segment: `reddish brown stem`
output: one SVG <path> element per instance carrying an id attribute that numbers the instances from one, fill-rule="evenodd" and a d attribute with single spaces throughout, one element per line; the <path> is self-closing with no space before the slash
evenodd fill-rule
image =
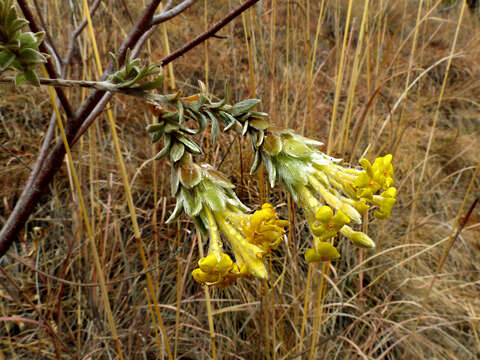
<path id="1" fill-rule="evenodd" d="M 61 165 L 65 154 L 65 149 L 61 140 L 59 140 L 48 154 L 41 154 L 43 159 L 37 159 L 34 169 L 31 173 L 16 205 L 0 232 L 0 256 L 4 255 L 8 250 L 31 213 L 34 211 L 36 205 Z M 74 144 L 73 140 L 84 122 L 92 116 L 92 112 L 105 94 L 105 91 L 93 91 L 90 95 L 74 113 L 62 89 L 56 87 L 57 93 L 69 119 L 66 128 L 66 136 L 70 145 Z M 152 26 L 152 18 L 161 0 L 151 0 L 136 22 L 127 36 L 120 46 L 116 54 L 120 64 L 123 64 L 127 49 L 134 47 L 144 32 L 148 31 Z M 24 0 L 17 0 L 30 24 L 32 31 L 40 31 L 32 15 Z M 103 78 L 113 71 L 113 64 L 111 61 L 104 74 Z M 54 67 L 50 64 L 49 76 L 57 77 Z M 97 115 L 101 111 L 96 111 Z"/>

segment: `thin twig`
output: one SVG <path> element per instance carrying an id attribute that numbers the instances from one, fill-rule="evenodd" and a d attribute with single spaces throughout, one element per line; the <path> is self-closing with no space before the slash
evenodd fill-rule
<path id="1" fill-rule="evenodd" d="M 45 37 L 48 41 L 48 42 L 51 47 L 53 54 L 56 58 L 61 59 L 61 58 L 54 42 L 52 38 L 44 20 L 41 14 L 40 5 L 39 7 L 38 0 L 34 0 L 34 3 L 36 11 L 44 32 L 45 32 Z"/>
<path id="2" fill-rule="evenodd" d="M 79 36 L 87 24 L 87 19 L 84 19 L 71 34 L 67 48 L 66 56 L 62 60 L 62 78 L 66 74 L 66 70 L 72 59 L 74 51 L 76 38 Z M 103 0 L 96 0 L 93 4 L 89 11 L 92 18 L 98 8 L 100 3 Z"/>
<path id="3" fill-rule="evenodd" d="M 16 0 L 23 13 L 25 17 L 29 22 L 30 29 L 34 32 L 40 32 L 41 30 L 37 24 L 29 7 L 24 0 Z M 74 112 L 63 90 L 64 89 L 56 88 L 56 92 L 62 106 L 68 118 L 70 118 L 73 116 Z M 57 72 L 55 68 L 50 59 L 47 59 L 46 68 L 48 73 L 50 77 L 55 78 L 59 77 Z M 39 43 L 39 50 L 47 54 L 48 50 L 44 43 Z"/>
<path id="4" fill-rule="evenodd" d="M 169 10 L 167 10 L 169 6 L 167 5 L 166 9 L 161 13 L 157 15 L 153 16 L 151 25 L 153 26 L 164 22 L 178 15 L 196 2 L 196 0 L 186 0 L 184 1 L 173 8 Z"/>
<path id="5" fill-rule="evenodd" d="M 54 341 L 54 342 L 59 344 L 65 351 L 72 352 L 68 346 L 64 343 L 55 330 L 51 326 L 49 321 L 45 318 L 40 310 L 35 305 L 28 296 L 27 297 L 22 289 L 4 267 L 0 265 L 0 271 L 15 288 L 19 294 L 21 294 L 23 298 L 36 313 L 41 320 L 47 331 Z M 2 282 L 2 284 L 7 290 L 6 284 Z"/>
<path id="6" fill-rule="evenodd" d="M 63 142 L 58 140 L 54 147 L 45 156 L 41 163 L 36 164 L 12 212 L 0 232 L 0 257 L 6 253 L 15 239 L 18 232 L 35 208 L 38 201 L 62 164 L 65 153 Z M 73 145 L 94 120 L 103 110 L 108 101 L 103 101 L 113 95 L 101 90 L 95 90 L 86 99 L 66 124 L 66 134 L 69 145 Z M 157 23 L 152 20 L 161 0 L 151 0 L 137 20 L 127 36 L 121 44 L 116 53 L 120 66 L 123 65 L 127 49 L 134 48 L 141 39 L 143 34 L 152 28 Z M 107 67 L 101 80 L 105 79 L 113 70 L 114 66 L 112 60 Z M 177 9 L 184 10 L 195 1 L 186 1 L 169 11 Z M 17 0 L 23 11 L 31 14 L 24 0 Z M 156 21 L 161 20 L 158 16 L 168 17 L 164 12 L 156 16 Z M 57 94 L 64 94 L 61 88 L 57 88 Z M 53 78 L 58 78 L 58 76 L 48 73 Z M 55 71 L 50 63 L 50 70 Z M 34 171 L 38 165 L 38 172 Z M 182 9 L 177 7 L 183 5 Z M 66 104 L 62 102 L 62 106 Z"/>
<path id="7" fill-rule="evenodd" d="M 23 161 L 19 156 L 6 147 L 2 144 L 0 142 L 0 147 L 9 153 L 18 161 L 25 167 L 30 170 L 32 170 L 32 168 L 24 162 Z"/>
<path id="8" fill-rule="evenodd" d="M 215 35 L 219 30 L 225 26 L 231 21 L 260 0 L 248 0 L 233 10 L 229 13 L 222 19 L 205 32 L 199 35 L 194 39 L 180 48 L 176 50 L 172 53 L 160 60 L 160 64 L 164 66 L 177 58 L 181 56 L 196 46 L 200 44 L 209 38 Z"/>

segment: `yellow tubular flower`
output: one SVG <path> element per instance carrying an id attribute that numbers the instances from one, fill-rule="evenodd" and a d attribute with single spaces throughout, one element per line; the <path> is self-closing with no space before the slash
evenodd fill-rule
<path id="1" fill-rule="evenodd" d="M 264 146 L 256 146 L 256 159 L 261 158 L 267 169 L 271 186 L 274 187 L 276 177 L 302 209 L 314 236 L 312 248 L 306 251 L 306 261 L 320 261 L 331 260 L 339 256 L 338 251 L 327 241 L 340 233 L 348 238 L 359 247 L 374 248 L 376 244 L 366 234 L 352 229 L 346 224 L 353 223 L 361 224 L 363 215 L 366 219 L 369 209 L 374 206 L 374 216 L 379 219 L 388 218 L 396 201 L 396 190 L 393 186 L 394 171 L 391 154 L 376 158 L 372 164 L 365 158 L 360 160 L 361 169 L 350 168 L 337 159 L 327 155 L 317 149 L 320 142 L 297 135 L 293 130 L 270 127 L 265 132 Z M 251 230 L 243 229 L 249 239 L 261 232 L 253 225 Z M 282 232 L 277 229 L 272 231 L 272 238 Z M 268 251 L 261 241 L 258 245 Z M 261 220 L 263 224 L 267 224 L 269 220 Z M 257 160 L 253 169 L 258 167 Z M 263 215 L 259 214 L 259 219 L 263 219 Z"/>
<path id="2" fill-rule="evenodd" d="M 374 212 L 374 216 L 379 219 L 385 219 L 389 218 L 393 207 L 396 201 L 396 187 L 390 187 L 379 195 L 374 195 L 372 199 L 373 203 L 378 206 L 379 210 Z"/>
<path id="3" fill-rule="evenodd" d="M 257 278 L 266 279 L 269 277 L 265 266 L 263 262 L 263 258 L 266 252 L 259 247 L 247 241 L 221 214 L 215 213 L 214 215 L 221 230 L 230 244 L 234 252 L 239 268 L 240 270 L 245 265 L 249 273 Z"/>
<path id="4" fill-rule="evenodd" d="M 193 270 L 192 275 L 195 280 L 200 283 L 211 286 L 219 284 L 224 282 L 227 276 L 233 268 L 233 262 L 227 254 L 221 253 L 221 259 L 218 261 L 216 255 L 212 253 L 207 256 L 202 258 L 198 262 L 199 268 Z"/>
<path id="5" fill-rule="evenodd" d="M 308 176 L 310 183 L 315 189 L 325 200 L 329 205 L 337 210 L 340 210 L 347 216 L 352 220 L 357 223 L 361 223 L 361 216 L 359 212 L 351 205 L 345 202 L 340 199 L 334 194 L 326 189 L 316 178 L 310 175 Z"/>
<path id="6" fill-rule="evenodd" d="M 363 232 L 355 231 L 350 227 L 347 224 L 340 229 L 341 234 L 350 239 L 354 245 L 355 245 L 362 248 L 375 248 L 376 246 L 375 242 L 367 235 Z"/>
<path id="7" fill-rule="evenodd" d="M 335 236 L 342 227 L 346 224 L 350 223 L 350 219 L 339 209 L 334 216 L 333 211 L 329 206 L 323 206 L 316 212 L 315 218 L 317 221 L 312 224 L 311 228 L 314 235 L 321 241 L 325 241 Z"/>
<path id="8" fill-rule="evenodd" d="M 273 248 L 273 250 L 277 249 L 282 239 L 285 232 L 284 226 L 285 227 L 289 226 L 289 222 L 285 220 L 279 220 L 272 205 L 267 203 L 263 205 L 261 210 L 256 211 L 249 217 L 249 221 L 243 224 L 241 231 L 249 242 L 256 245 L 262 249 L 265 253 L 269 253 Z"/>
<path id="9" fill-rule="evenodd" d="M 226 254 L 222 254 L 222 258 L 221 261 L 217 261 L 216 257 L 212 254 L 199 260 L 199 268 L 195 269 L 192 273 L 193 278 L 198 282 L 204 285 L 211 286 L 216 286 L 222 288 L 232 285 L 237 279 L 250 277 L 246 266 L 239 267 L 237 263 L 233 263 L 230 257 Z"/>
<path id="10" fill-rule="evenodd" d="M 302 185 L 303 186 L 299 186 L 297 190 L 299 197 L 300 206 L 303 208 L 306 213 L 307 217 L 309 217 L 314 218 L 316 213 L 320 207 L 321 203 L 315 198 L 308 188 Z"/>
<path id="11" fill-rule="evenodd" d="M 361 198 L 371 199 L 376 192 L 381 189 L 386 190 L 393 185 L 393 179 L 394 171 L 391 162 L 392 158 L 392 154 L 388 154 L 383 157 L 376 158 L 373 165 L 365 158 L 361 159 L 360 162 L 365 171 L 358 176 L 353 185 L 357 188 L 357 196 Z"/>
<path id="12" fill-rule="evenodd" d="M 222 245 L 220 241 L 220 236 L 216 222 L 210 210 L 206 206 L 205 208 L 206 221 L 208 225 L 209 237 L 209 254 L 198 261 L 199 268 L 193 270 L 192 275 L 196 281 L 202 284 L 210 286 L 216 285 L 221 287 L 233 282 L 235 279 L 234 273 L 238 272 L 238 265 L 236 269 L 230 257 L 221 250 Z"/>
<path id="13" fill-rule="evenodd" d="M 307 249 L 305 253 L 305 259 L 308 263 L 324 261 L 331 261 L 336 259 L 340 257 L 340 255 L 336 248 L 328 242 L 324 241 L 320 241 L 319 238 L 315 237 L 313 243 L 313 249 Z"/>

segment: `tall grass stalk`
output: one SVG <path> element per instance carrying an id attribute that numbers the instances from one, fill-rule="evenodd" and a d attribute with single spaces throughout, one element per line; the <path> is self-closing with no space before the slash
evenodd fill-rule
<path id="1" fill-rule="evenodd" d="M 369 0 L 365 0 L 363 13 L 360 28 L 358 32 L 358 40 L 352 66 L 351 76 L 349 86 L 347 93 L 347 98 L 345 106 L 345 110 L 342 117 L 342 123 L 340 133 L 340 139 L 341 139 L 339 152 L 345 157 L 345 153 L 349 139 L 349 131 L 352 119 L 353 108 L 355 101 L 355 93 L 360 73 L 361 62 L 365 30 L 366 24 L 368 20 L 369 8 Z"/>
<path id="2" fill-rule="evenodd" d="M 289 104 L 290 78 L 289 80 L 290 74 L 290 47 L 291 15 L 291 1 L 287 0 L 286 5 L 286 30 L 285 28 L 286 33 L 285 40 L 285 58 L 284 81 L 284 127 L 289 127 Z"/>
<path id="3" fill-rule="evenodd" d="M 122 178 L 123 184 L 133 228 L 134 235 L 138 250 L 142 261 L 143 267 L 146 272 L 147 285 L 150 292 L 150 296 L 153 301 L 155 306 L 158 324 L 161 329 L 165 346 L 169 360 L 174 359 L 170 348 L 167 331 L 166 331 L 163 320 L 160 313 L 156 295 L 151 276 L 148 270 L 148 262 L 143 247 L 143 241 L 142 241 L 134 206 L 127 174 L 120 147 L 113 114 L 108 104 L 107 105 L 107 116 L 109 123 L 113 141 Z M 92 45 L 94 51 L 95 59 L 97 67 L 97 71 L 100 77 L 103 72 L 95 36 L 92 22 L 88 6 L 87 0 L 83 0 L 84 11 L 87 19 L 87 24 Z"/>
<path id="4" fill-rule="evenodd" d="M 436 107 L 433 119 L 433 123 L 431 127 L 422 167 L 415 193 L 412 202 L 412 206 L 407 230 L 407 234 L 411 234 L 411 230 L 416 222 L 415 220 L 417 203 L 420 194 L 422 190 L 424 178 L 434 137 L 436 127 L 439 117 L 445 91 L 447 85 L 447 81 L 453 58 L 456 50 L 456 46 L 463 19 L 466 6 L 466 0 L 463 0 L 461 9 L 457 24 L 457 26 L 447 63 L 442 84 L 438 98 Z M 410 236 L 406 237 L 410 239 Z"/>
<path id="5" fill-rule="evenodd" d="M 317 52 L 318 45 L 321 29 L 322 24 L 324 17 L 325 4 L 325 0 L 322 0 L 318 17 L 314 41 L 309 58 L 308 63 L 308 69 L 307 92 L 307 100 L 309 124 L 308 129 L 308 135 L 313 136 L 314 129 L 313 110 L 313 96 L 312 92 L 313 84 L 313 78 L 314 68 Z M 311 0 L 306 0 L 309 1 L 309 5 Z M 308 39 L 310 40 L 310 36 Z"/>
<path id="6" fill-rule="evenodd" d="M 349 32 L 353 2 L 353 0 L 349 0 L 347 15 L 345 22 L 344 34 L 340 58 L 338 66 L 338 70 L 336 76 L 336 83 L 334 101 L 333 105 L 330 125 L 327 148 L 327 154 L 331 155 L 335 143 L 334 140 L 334 135 L 336 119 L 337 114 L 340 95 L 342 91 L 342 87 L 344 72 L 345 59 L 345 55 L 347 47 L 347 41 Z"/>
<path id="7" fill-rule="evenodd" d="M 115 345 L 118 356 L 122 360 L 124 359 L 111 307 L 105 282 L 104 275 L 97 249 L 96 247 L 94 235 L 90 225 L 89 218 L 84 201 L 81 187 L 74 164 L 73 159 L 65 132 L 62 120 L 56 101 L 56 97 L 53 88 L 49 87 L 48 89 L 51 102 L 55 112 L 57 123 L 65 149 L 67 154 L 67 158 L 70 168 L 81 211 L 82 217 L 87 233 L 96 270 L 100 285 L 101 296 L 105 307 L 106 316 Z M 45 68 L 42 69 L 46 77 L 48 74 Z"/>

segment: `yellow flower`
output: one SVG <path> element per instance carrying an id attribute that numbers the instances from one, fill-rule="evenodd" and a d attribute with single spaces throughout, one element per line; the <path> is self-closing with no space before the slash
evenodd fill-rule
<path id="1" fill-rule="evenodd" d="M 214 285 L 218 283 L 222 282 L 226 275 L 232 270 L 233 266 L 233 262 L 230 257 L 226 254 L 222 254 L 220 260 L 218 260 L 215 254 L 212 253 L 207 256 L 200 259 L 198 263 L 199 268 L 195 269 L 192 273 L 192 275 L 197 282 L 208 285 Z"/>
<path id="2" fill-rule="evenodd" d="M 371 199 L 374 194 L 381 189 L 386 190 L 393 185 L 393 179 L 394 171 L 391 162 L 392 158 L 392 154 L 388 154 L 383 157 L 376 158 L 373 165 L 365 158 L 361 159 L 360 163 L 364 169 L 364 172 L 360 174 L 353 184 L 357 189 L 357 197 L 362 198 Z"/>
<path id="3" fill-rule="evenodd" d="M 277 249 L 286 230 L 284 228 L 288 226 L 289 222 L 285 220 L 280 220 L 276 214 L 272 204 L 265 203 L 267 204 L 262 205 L 262 209 L 256 211 L 250 216 L 248 221 L 244 221 L 241 231 L 249 242 L 258 246 L 266 253 L 269 253 L 273 248 L 273 250 Z"/>
<path id="4" fill-rule="evenodd" d="M 320 259 L 335 255 L 333 245 L 327 245 L 326 241 L 339 233 L 351 239 L 354 244 L 367 248 L 375 248 L 375 243 L 366 234 L 352 229 L 346 225 L 350 222 L 360 224 L 372 205 L 375 207 L 374 216 L 379 219 L 388 218 L 395 203 L 396 190 L 393 186 L 394 171 L 391 154 L 376 158 L 372 164 L 365 157 L 359 161 L 363 169 L 350 168 L 342 164 L 342 160 L 331 157 L 318 150 L 319 142 L 298 135 L 292 130 L 269 127 L 266 132 L 263 146 L 257 146 L 261 159 L 265 164 L 271 186 L 273 187 L 277 178 L 303 210 L 314 236 L 314 248 L 308 250 L 308 259 Z"/>
<path id="5" fill-rule="evenodd" d="M 223 253 L 220 262 L 216 256 L 212 253 L 198 261 L 199 268 L 193 270 L 192 275 L 196 281 L 204 285 L 213 286 L 217 286 L 221 288 L 231 285 L 239 278 L 245 278 L 250 276 L 247 271 L 247 267 L 240 268 L 237 263 L 234 263 L 228 255 Z"/>
<path id="6" fill-rule="evenodd" d="M 375 242 L 367 235 L 364 233 L 359 231 L 355 231 L 350 227 L 347 224 L 340 229 L 341 234 L 350 239 L 354 245 L 364 248 L 375 248 L 376 246 Z"/>
<path id="7" fill-rule="evenodd" d="M 379 195 L 373 195 L 372 202 L 380 209 L 374 212 L 374 216 L 379 219 L 385 219 L 389 218 L 392 209 L 396 201 L 396 187 L 390 187 Z"/>
<path id="8" fill-rule="evenodd" d="M 307 249 L 305 253 L 305 260 L 309 263 L 313 262 L 326 261 L 331 261 L 336 259 L 340 257 L 340 255 L 336 248 L 328 242 L 324 241 L 321 241 L 316 237 L 313 242 L 313 249 Z"/>
<path id="9" fill-rule="evenodd" d="M 261 248 L 247 241 L 243 235 L 239 232 L 220 214 L 215 214 L 217 222 L 222 232 L 232 248 L 236 258 L 240 270 L 245 264 L 247 272 L 258 278 L 265 279 L 269 277 L 263 260 L 265 253 Z"/>
<path id="10" fill-rule="evenodd" d="M 316 235 L 319 241 L 325 241 L 335 236 L 342 227 L 346 224 L 350 223 L 350 219 L 339 209 L 334 216 L 333 211 L 329 206 L 323 206 L 316 212 L 315 219 L 318 221 L 311 224 L 311 228 L 314 235 Z"/>

